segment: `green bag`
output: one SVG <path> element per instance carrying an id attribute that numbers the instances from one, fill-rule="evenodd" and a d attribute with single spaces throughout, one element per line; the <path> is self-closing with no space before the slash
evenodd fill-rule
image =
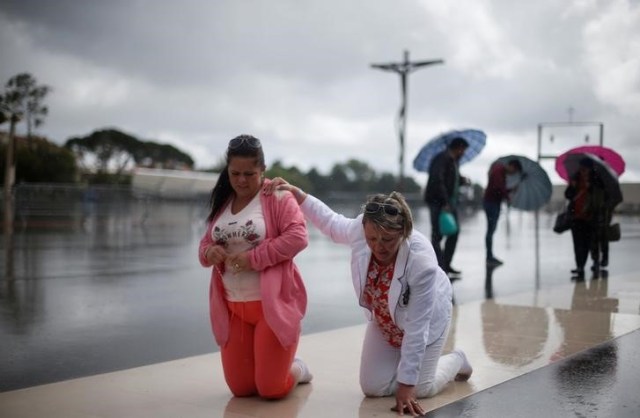
<path id="1" fill-rule="evenodd" d="M 440 233 L 445 236 L 456 234 L 458 230 L 458 226 L 455 218 L 451 212 L 441 211 L 439 218 L 439 225 Z"/>

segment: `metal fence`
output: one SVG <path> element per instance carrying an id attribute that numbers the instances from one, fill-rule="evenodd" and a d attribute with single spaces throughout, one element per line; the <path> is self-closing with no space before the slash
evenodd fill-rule
<path id="1" fill-rule="evenodd" d="M 170 223 L 191 222 L 205 218 L 208 210 L 208 194 L 185 195 L 159 195 L 131 186 L 61 184 L 51 183 L 25 183 L 14 185 L 14 219 L 16 228 L 25 227 L 76 225 L 86 225 L 87 221 L 98 222 L 102 221 L 140 223 L 151 222 Z M 616 208 L 617 213 L 634 214 L 640 213 L 640 184 L 623 184 L 624 202 Z M 364 201 L 365 193 L 330 193 L 322 197 L 329 205 Z M 553 198 L 541 211 L 552 212 L 559 210 L 565 203 L 562 186 L 554 186 Z M 414 211 L 424 206 L 421 194 L 412 194 L 405 197 Z M 473 211 L 479 208 L 468 204 L 462 207 Z M 0 214 L 4 209 L 4 201 L 0 206 Z M 0 202 L 5 194 L 0 193 Z"/>
<path id="2" fill-rule="evenodd" d="M 194 196 L 189 199 L 169 199 L 142 192 L 128 186 L 29 183 L 16 185 L 13 190 L 14 202 L 14 224 L 16 228 L 68 226 L 86 227 L 88 222 L 132 223 L 137 224 L 148 222 L 180 223 L 189 222 L 204 216 L 207 204 L 206 196 Z M 0 207 L 0 212 L 4 211 L 4 202 Z"/>

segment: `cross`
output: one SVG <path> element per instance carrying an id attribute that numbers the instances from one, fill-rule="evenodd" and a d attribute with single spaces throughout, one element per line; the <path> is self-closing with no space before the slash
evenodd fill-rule
<path id="1" fill-rule="evenodd" d="M 431 65 L 444 63 L 444 61 L 439 59 L 435 60 L 418 61 L 412 62 L 409 59 L 409 51 L 404 50 L 404 61 L 396 63 L 376 64 L 371 64 L 371 68 L 379 69 L 385 71 L 391 71 L 400 75 L 401 89 L 401 105 L 398 116 L 398 131 L 400 146 L 399 167 L 400 165 L 399 180 L 399 188 L 402 192 L 404 177 L 404 156 L 407 109 L 407 102 L 408 80 L 407 75 L 419 68 Z"/>

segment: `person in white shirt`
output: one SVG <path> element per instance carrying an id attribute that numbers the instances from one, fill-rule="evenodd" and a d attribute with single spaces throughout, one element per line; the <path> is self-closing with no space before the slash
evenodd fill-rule
<path id="1" fill-rule="evenodd" d="M 411 212 L 403 196 L 396 192 L 371 196 L 364 205 L 362 213 L 355 218 L 348 218 L 335 212 L 320 200 L 277 177 L 265 189 L 266 195 L 280 189 L 293 192 L 304 214 L 318 229 L 335 242 L 351 246 L 351 268 L 353 284 L 359 304 L 364 308 L 369 320 L 363 344 L 360 371 L 360 384 L 364 395 L 374 397 L 395 395 L 398 414 L 408 413 L 414 416 L 426 413 L 416 399 L 437 395 L 451 380 L 468 380 L 472 373 L 472 368 L 463 351 L 457 350 L 442 357 L 443 348 L 451 321 L 452 307 L 452 290 L 449 278 L 439 266 L 433 247 L 427 238 L 413 228 Z"/>

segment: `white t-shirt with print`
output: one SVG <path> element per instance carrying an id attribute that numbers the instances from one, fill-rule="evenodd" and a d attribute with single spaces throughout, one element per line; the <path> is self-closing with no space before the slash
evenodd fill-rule
<path id="1" fill-rule="evenodd" d="M 228 253 L 232 255 L 252 249 L 256 246 L 265 238 L 266 228 L 259 193 L 241 211 L 235 214 L 231 212 L 232 203 L 227 206 L 212 228 L 212 240 L 219 245 L 223 245 Z M 227 300 L 236 302 L 241 301 L 255 301 L 261 299 L 260 288 L 259 272 L 251 270 L 235 273 L 232 265 L 226 265 L 225 272 L 223 276 L 223 283 Z"/>

